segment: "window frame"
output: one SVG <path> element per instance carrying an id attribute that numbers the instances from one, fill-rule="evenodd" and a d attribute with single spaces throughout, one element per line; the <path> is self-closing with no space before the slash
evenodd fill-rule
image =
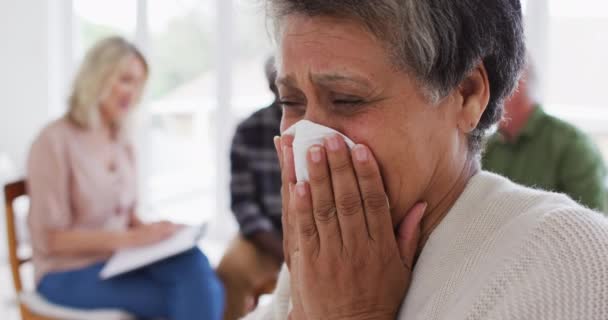
<path id="1" fill-rule="evenodd" d="M 214 120 L 225 125 L 216 126 L 214 134 L 217 140 L 214 151 L 216 155 L 215 168 L 217 175 L 213 190 L 217 213 L 227 212 L 229 208 L 229 192 L 218 192 L 218 190 L 227 190 L 229 183 L 229 148 L 233 130 L 238 119 L 233 110 L 233 100 L 232 91 L 234 54 L 232 49 L 235 30 L 233 23 L 234 9 L 233 0 L 214 0 L 217 18 L 215 27 L 218 32 L 214 33 L 212 42 L 215 49 L 214 55 L 216 89 L 215 94 L 215 109 L 213 113 Z M 133 41 L 143 53 L 149 56 L 151 48 L 151 30 L 149 24 L 148 10 L 149 0 L 136 0 L 136 21 Z M 152 173 L 147 168 L 145 157 L 150 151 L 145 132 L 137 134 L 136 139 L 140 144 L 139 151 L 141 155 L 138 180 L 141 190 L 145 189 L 147 177 Z M 73 35 L 66 44 L 67 49 L 78 48 L 80 39 Z M 69 0 L 70 4 L 66 6 L 71 12 L 72 20 L 76 21 L 73 0 Z M 140 201 L 144 206 L 153 200 L 146 198 L 146 193 L 142 192 Z M 79 34 L 78 26 L 75 22 L 72 28 L 72 35 Z M 72 59 L 71 70 L 78 68 L 76 59 Z M 143 101 L 144 106 L 148 101 Z"/>

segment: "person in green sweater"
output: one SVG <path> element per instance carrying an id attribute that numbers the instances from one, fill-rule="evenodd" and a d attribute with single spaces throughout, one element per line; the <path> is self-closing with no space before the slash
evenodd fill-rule
<path id="1" fill-rule="evenodd" d="M 583 205 L 607 213 L 606 168 L 600 152 L 588 136 L 571 124 L 547 114 L 531 95 L 535 80 L 534 72 L 529 68 L 520 82 L 518 91 L 505 103 L 505 118 L 500 122 L 498 130 L 489 140 L 482 161 L 484 169 L 504 176 L 518 183 L 528 186 L 566 194 Z"/>

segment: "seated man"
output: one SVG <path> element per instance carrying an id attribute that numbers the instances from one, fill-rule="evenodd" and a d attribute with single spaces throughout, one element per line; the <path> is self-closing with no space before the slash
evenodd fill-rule
<path id="1" fill-rule="evenodd" d="M 606 212 L 606 169 L 600 153 L 589 137 L 572 125 L 545 113 L 532 97 L 531 86 L 534 82 L 534 74 L 529 69 L 520 82 L 518 90 L 510 100 L 505 103 L 505 117 L 499 125 L 499 131 L 489 140 L 483 160 L 483 169 L 503 175 L 518 183 L 529 186 L 567 194 L 573 199 L 590 208 Z"/>
<path id="2" fill-rule="evenodd" d="M 281 202 L 280 187 L 281 183 L 280 168 L 274 145 L 273 138 L 280 134 L 279 130 L 282 113 L 275 84 L 276 72 L 274 68 L 274 59 L 270 58 L 266 64 L 266 74 L 270 89 L 275 94 L 275 101 L 269 106 L 256 112 L 238 126 L 231 148 L 231 206 L 240 228 L 240 234 L 233 242 L 218 267 L 218 273 L 225 285 L 227 299 L 224 319 L 233 320 L 244 316 L 247 311 L 248 301 L 252 302 L 258 292 L 271 290 L 276 280 L 283 258 L 281 218 Z"/>

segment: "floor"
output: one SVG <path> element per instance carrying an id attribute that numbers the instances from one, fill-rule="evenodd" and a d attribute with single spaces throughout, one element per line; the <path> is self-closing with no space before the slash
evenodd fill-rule
<path id="1" fill-rule="evenodd" d="M 6 260 L 0 261 L 0 285 L 0 306 L 0 319 L 7 320 L 19 320 L 17 307 L 14 293 L 12 285 L 12 280 L 10 274 L 10 270 L 8 266 L 8 263 Z"/>

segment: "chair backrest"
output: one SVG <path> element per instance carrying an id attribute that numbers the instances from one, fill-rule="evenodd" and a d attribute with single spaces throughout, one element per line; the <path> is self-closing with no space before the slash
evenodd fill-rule
<path id="1" fill-rule="evenodd" d="M 27 195 L 26 181 L 24 180 L 14 182 L 4 185 L 6 221 L 9 251 L 9 257 L 13 280 L 16 292 L 21 292 L 23 287 L 21 279 L 20 268 L 22 264 L 27 262 L 31 259 L 21 259 L 18 254 L 19 243 L 18 245 L 17 229 L 14 205 L 15 200 L 21 196 Z"/>

